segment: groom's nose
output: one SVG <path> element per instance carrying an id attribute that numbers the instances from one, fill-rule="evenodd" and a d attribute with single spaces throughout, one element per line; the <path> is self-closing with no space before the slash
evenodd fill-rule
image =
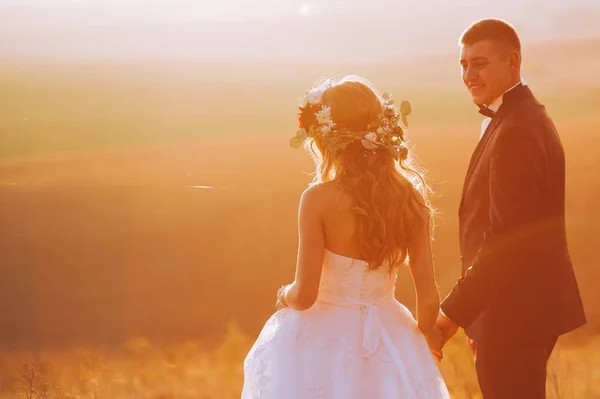
<path id="1" fill-rule="evenodd" d="M 477 78 L 477 69 L 469 66 L 468 65 L 464 71 L 464 78 L 465 82 L 469 83 L 475 81 Z"/>

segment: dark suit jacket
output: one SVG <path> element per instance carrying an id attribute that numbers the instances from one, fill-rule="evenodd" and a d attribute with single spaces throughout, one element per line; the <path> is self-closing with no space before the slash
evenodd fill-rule
<path id="1" fill-rule="evenodd" d="M 476 340 L 515 341 L 538 339 L 541 335 L 558 336 L 587 323 L 567 246 L 565 223 L 565 162 L 563 148 L 557 132 L 543 105 L 537 101 L 527 86 L 519 85 L 504 95 L 502 104 L 490 123 L 474 152 L 467 172 L 459 213 L 460 244 L 463 274 L 441 306 L 447 316 L 466 330 L 467 334 Z"/>

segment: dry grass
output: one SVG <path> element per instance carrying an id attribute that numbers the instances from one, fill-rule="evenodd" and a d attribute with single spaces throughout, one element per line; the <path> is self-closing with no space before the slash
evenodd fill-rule
<path id="1" fill-rule="evenodd" d="M 243 360 L 252 342 L 252 338 L 245 334 L 234 324 L 230 324 L 226 333 L 216 345 L 210 349 L 194 341 L 163 347 L 155 345 L 145 338 L 135 338 L 112 350 L 70 349 L 59 351 L 44 351 L 32 358 L 30 354 L 7 354 L 0 356 L 0 398 L 4 399 L 20 397 L 33 398 L 127 399 L 131 398 L 144 399 L 222 399 L 239 398 L 243 381 Z M 547 385 L 549 399 L 589 399 L 600 398 L 600 338 L 581 346 L 566 344 L 560 341 L 549 363 Z M 464 344 L 464 336 L 460 334 L 446 346 L 445 357 L 440 367 L 454 399 L 475 399 L 481 397 L 477 384 L 472 357 Z"/>

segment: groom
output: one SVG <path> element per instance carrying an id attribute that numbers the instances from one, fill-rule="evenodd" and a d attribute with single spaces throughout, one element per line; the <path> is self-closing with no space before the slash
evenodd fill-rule
<path id="1" fill-rule="evenodd" d="M 586 320 L 567 246 L 565 226 L 565 158 L 558 134 L 543 105 L 538 102 L 520 75 L 521 59 L 520 39 L 513 27 L 502 20 L 484 19 L 471 26 L 462 34 L 460 62 L 463 80 L 481 114 L 485 115 L 480 140 L 473 153 L 464 184 L 459 213 L 462 276 L 442 303 L 437 323 L 447 340 L 463 326 L 476 357 L 476 369 L 481 390 L 485 399 L 536 399 L 545 397 L 546 365 L 558 337 L 585 324 Z"/>

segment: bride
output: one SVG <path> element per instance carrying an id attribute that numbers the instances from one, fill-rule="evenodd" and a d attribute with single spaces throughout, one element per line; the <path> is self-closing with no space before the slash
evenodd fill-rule
<path id="1" fill-rule="evenodd" d="M 308 91 L 303 98 L 299 114 L 300 129 L 290 142 L 293 147 L 304 145 L 311 150 L 316 166 L 315 180 L 301 195 L 299 209 L 299 243 L 295 280 L 278 291 L 278 310 L 270 317 L 244 361 L 244 382 L 241 399 L 305 399 L 316 398 L 339 399 L 450 398 L 435 359 L 441 359 L 442 336 L 435 325 L 439 310 L 439 295 L 435 279 L 431 248 L 430 221 L 432 211 L 428 204 L 424 182 L 418 172 L 409 166 L 409 152 L 405 144 L 406 115 L 410 114 L 410 104 L 402 102 L 399 112 L 388 94 L 379 95 L 367 81 L 352 75 L 335 82 L 327 80 Z M 405 264 L 409 265 L 416 293 L 417 319 L 393 297 L 398 268 Z"/>

